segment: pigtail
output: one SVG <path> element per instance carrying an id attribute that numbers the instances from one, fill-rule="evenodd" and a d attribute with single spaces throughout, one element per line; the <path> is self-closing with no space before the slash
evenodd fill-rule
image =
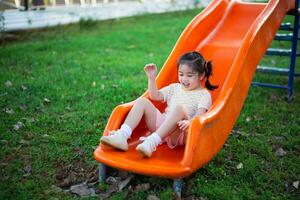
<path id="1" fill-rule="evenodd" d="M 210 90 L 213 90 L 218 88 L 218 85 L 215 85 L 217 86 L 211 84 L 209 80 L 209 78 L 212 74 L 212 65 L 211 61 L 206 62 L 204 63 L 205 75 L 206 80 L 205 83 L 206 88 Z"/>

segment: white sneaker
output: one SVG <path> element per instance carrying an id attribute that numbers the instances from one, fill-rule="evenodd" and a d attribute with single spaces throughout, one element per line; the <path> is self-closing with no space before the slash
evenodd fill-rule
<path id="1" fill-rule="evenodd" d="M 147 157 L 151 157 L 152 153 L 157 150 L 156 149 L 157 145 L 153 139 L 154 138 L 148 137 L 141 137 L 140 140 L 144 140 L 144 142 L 140 144 L 136 147 L 136 150 L 140 152 L 143 155 Z"/>
<path id="2" fill-rule="evenodd" d="M 105 145 L 121 150 L 126 151 L 128 150 L 128 145 L 126 136 L 119 130 L 115 131 L 111 131 L 108 136 L 103 136 L 100 138 L 100 142 Z"/>

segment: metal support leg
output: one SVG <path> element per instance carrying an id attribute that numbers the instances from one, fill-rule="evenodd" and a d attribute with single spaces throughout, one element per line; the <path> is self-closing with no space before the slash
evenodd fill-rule
<path id="1" fill-rule="evenodd" d="M 297 12 L 295 13 L 294 22 L 294 26 L 292 44 L 292 50 L 290 60 L 289 81 L 288 79 L 288 95 L 287 100 L 289 103 L 292 99 L 293 92 L 294 78 L 294 74 L 296 62 L 298 37 L 299 29 L 299 15 L 298 11 L 299 5 L 299 0 L 296 0 L 295 3 L 295 9 Z"/>
<path id="2" fill-rule="evenodd" d="M 181 179 L 175 179 L 173 183 L 173 189 L 178 198 L 181 198 L 182 187 L 183 185 L 183 180 Z"/>
<path id="3" fill-rule="evenodd" d="M 99 163 L 99 182 L 105 182 L 106 178 L 107 166 L 101 163 Z"/>

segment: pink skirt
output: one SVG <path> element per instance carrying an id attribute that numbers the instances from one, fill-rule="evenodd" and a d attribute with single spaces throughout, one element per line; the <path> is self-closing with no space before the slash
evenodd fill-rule
<path id="1" fill-rule="evenodd" d="M 163 142 L 166 142 L 169 148 L 173 149 L 174 148 L 181 145 L 184 145 L 185 143 L 184 139 L 185 137 L 186 132 L 185 131 L 181 131 L 177 138 L 176 137 L 175 143 L 173 143 L 171 137 L 173 135 L 169 135 L 163 139 Z M 166 119 L 166 115 L 165 113 L 161 113 L 158 109 L 157 111 L 156 118 L 156 130 L 158 129 L 165 120 Z"/>

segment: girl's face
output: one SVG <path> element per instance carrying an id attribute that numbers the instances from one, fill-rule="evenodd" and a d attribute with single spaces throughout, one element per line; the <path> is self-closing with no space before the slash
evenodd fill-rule
<path id="1" fill-rule="evenodd" d="M 193 71 L 187 64 L 183 64 L 179 66 L 178 73 L 178 77 L 179 81 L 182 86 L 183 89 L 187 91 L 196 89 L 201 87 L 200 81 L 204 78 L 204 74 L 200 75 L 198 74 L 200 73 Z"/>

